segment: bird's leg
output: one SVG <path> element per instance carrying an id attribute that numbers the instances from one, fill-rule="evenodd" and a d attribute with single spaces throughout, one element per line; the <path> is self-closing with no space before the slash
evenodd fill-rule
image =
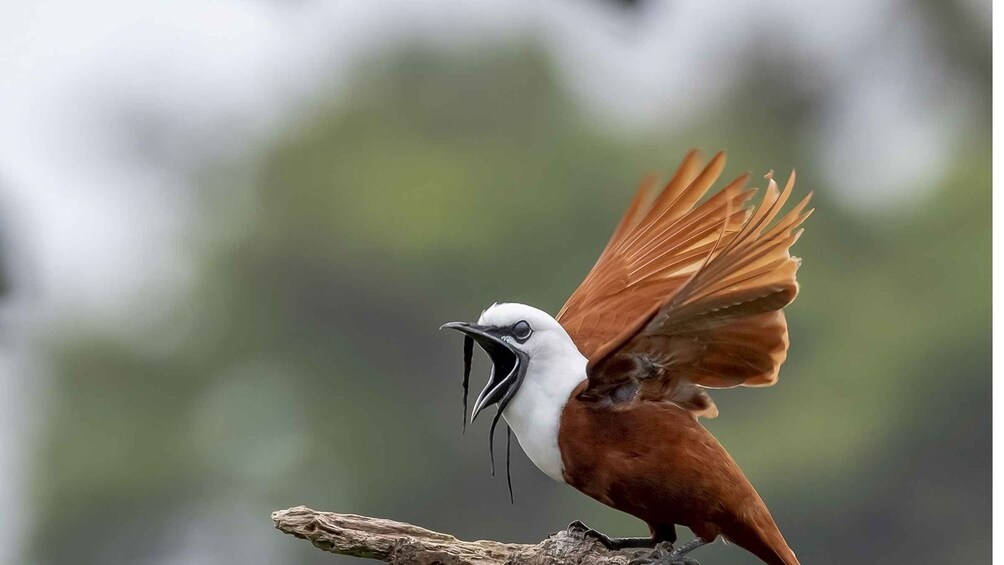
<path id="1" fill-rule="evenodd" d="M 585 538 L 591 538 L 597 540 L 608 549 L 613 551 L 630 548 L 654 548 L 657 542 L 654 538 L 648 537 L 630 537 L 612 538 L 603 533 L 589 527 L 577 519 L 567 527 L 567 532 L 579 535 Z"/>
<path id="2" fill-rule="evenodd" d="M 650 552 L 638 552 L 629 560 L 628 565 L 700 565 L 698 562 L 684 557 L 673 557 L 676 553 L 672 545 L 667 542 L 661 542 Z"/>
<path id="3" fill-rule="evenodd" d="M 684 556 L 694 550 L 709 543 L 709 542 L 699 537 L 697 537 L 689 542 L 671 552 L 669 556 L 671 558 L 679 558 Z"/>
<path id="4" fill-rule="evenodd" d="M 667 548 L 663 548 L 661 543 L 657 548 L 647 555 L 639 555 L 629 561 L 629 565 L 699 565 L 697 561 L 686 558 L 685 555 L 710 542 L 698 537 L 678 548 L 674 549 L 671 545 Z"/>

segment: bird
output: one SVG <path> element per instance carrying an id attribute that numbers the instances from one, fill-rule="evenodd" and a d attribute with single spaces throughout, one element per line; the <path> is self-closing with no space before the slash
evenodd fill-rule
<path id="1" fill-rule="evenodd" d="M 796 272 L 802 260 L 789 254 L 812 210 L 807 208 L 811 192 L 782 216 L 781 212 L 795 188 L 794 169 L 782 190 L 769 172 L 763 196 L 756 203 L 747 172 L 717 190 L 711 190 L 725 168 L 726 154 L 720 151 L 706 162 L 698 150 L 691 150 L 665 185 L 652 176 L 644 179 L 594 266 L 555 316 L 532 306 L 511 302 L 493 303 L 475 323 L 451 322 L 441 326 L 464 333 L 464 423 L 474 342 L 491 358 L 492 370 L 471 411 L 471 423 L 487 407 L 496 406 L 490 439 L 500 416 L 534 465 L 547 475 L 608 506 L 647 522 L 649 537 L 613 538 L 577 522 L 572 523 L 610 549 L 645 548 L 654 550 L 638 563 L 678 563 L 691 551 L 721 537 L 771 565 L 799 564 L 764 502 L 727 451 L 699 420 L 719 416 L 708 390 L 738 387 L 765 387 L 775 384 L 790 347 L 784 309 L 799 294 Z M 678 525 L 688 527 L 697 537 L 676 548 Z"/>

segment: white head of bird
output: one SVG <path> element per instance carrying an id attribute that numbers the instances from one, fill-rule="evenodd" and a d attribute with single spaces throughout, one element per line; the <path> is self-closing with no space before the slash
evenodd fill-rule
<path id="1" fill-rule="evenodd" d="M 586 378 L 586 358 L 581 354 L 564 328 L 549 314 L 531 306 L 515 303 L 496 303 L 483 312 L 476 324 L 454 322 L 443 326 L 463 332 L 487 353 L 493 364 L 491 376 L 472 408 L 472 422 L 485 407 L 495 404 L 503 418 L 515 434 L 521 446 L 535 465 L 555 480 L 562 481 L 561 457 L 558 445 L 558 434 L 561 412 L 573 389 Z M 467 359 L 465 363 L 468 371 L 470 363 Z"/>

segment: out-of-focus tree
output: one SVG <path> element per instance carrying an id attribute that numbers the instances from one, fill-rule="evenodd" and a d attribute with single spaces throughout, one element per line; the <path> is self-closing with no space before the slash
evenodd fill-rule
<path id="1" fill-rule="evenodd" d="M 195 553 L 214 562 L 337 562 L 269 532 L 268 511 L 298 503 L 413 521 L 470 538 L 537 539 L 576 518 L 615 532 L 638 533 L 643 526 L 551 483 L 516 456 L 516 505 L 510 508 L 500 482 L 489 483 L 483 428 L 460 438 L 459 343 L 435 330 L 442 321 L 472 318 L 494 300 L 522 301 L 555 311 L 591 265 L 644 171 L 669 170 L 691 145 L 730 150 L 730 172 L 769 166 L 783 172 L 798 163 L 800 193 L 815 189 L 817 210 L 795 251 L 804 257 L 801 297 L 790 310 L 792 353 L 777 388 L 718 393 L 722 419 L 709 423 L 761 490 L 799 555 L 806 563 L 987 561 L 989 557 L 990 320 L 989 137 L 979 124 L 955 156 L 953 172 L 932 197 L 880 216 L 862 217 L 840 207 L 814 169 L 814 155 L 795 136 L 812 118 L 813 93 L 799 93 L 754 72 L 740 95 L 694 128 L 640 139 L 612 134 L 588 119 L 558 85 L 537 49 L 501 48 L 491 56 L 408 49 L 375 63 L 346 101 L 319 104 L 250 162 L 226 164 L 206 173 L 205 220 L 191 238 L 201 261 L 195 284 L 170 316 L 146 335 L 122 338 L 79 327 L 51 337 L 52 417 L 40 438 L 34 555 L 39 564 L 181 562 Z M 739 552 L 715 546 L 701 552 L 707 563 L 746 563 Z M 922 545 L 944 524 L 952 524 L 953 535 Z M 252 186 L 234 187 L 230 177 L 252 179 Z M 868 183 L 849 171 L 846 183 Z"/>

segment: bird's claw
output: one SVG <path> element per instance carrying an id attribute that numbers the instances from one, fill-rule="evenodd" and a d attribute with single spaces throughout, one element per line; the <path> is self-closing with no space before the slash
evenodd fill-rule
<path id="1" fill-rule="evenodd" d="M 575 520 L 569 524 L 566 530 L 569 534 L 585 539 L 592 539 L 597 541 L 609 550 L 613 550 L 617 549 L 608 536 L 586 525 L 581 520 Z"/>
<path id="2" fill-rule="evenodd" d="M 674 558 L 666 557 L 653 559 L 647 556 L 635 557 L 627 563 L 630 565 L 700 565 L 699 562 L 684 557 Z"/>
<path id="3" fill-rule="evenodd" d="M 597 541 L 607 549 L 611 551 L 615 551 L 625 548 L 617 543 L 625 541 L 619 538 L 615 539 L 586 525 L 581 520 L 576 520 L 569 524 L 565 531 L 572 535 L 584 539 L 591 539 Z"/>
<path id="4" fill-rule="evenodd" d="M 699 562 L 683 557 L 676 559 L 650 559 L 646 557 L 641 558 L 636 558 L 628 562 L 629 565 L 700 565 Z"/>
<path id="5" fill-rule="evenodd" d="M 662 542 L 656 546 L 654 550 L 648 551 L 636 552 L 633 557 L 629 560 L 628 565 L 701 565 L 696 561 L 692 560 L 680 555 L 674 547 L 667 542 Z"/>

